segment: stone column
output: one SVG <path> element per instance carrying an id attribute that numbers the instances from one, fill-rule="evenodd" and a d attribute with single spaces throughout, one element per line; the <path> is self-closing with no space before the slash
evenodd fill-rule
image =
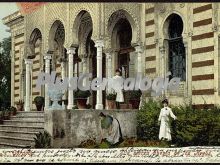
<path id="1" fill-rule="evenodd" d="M 161 59 L 161 76 L 165 77 L 166 75 L 166 68 L 165 61 L 166 63 L 165 54 L 165 49 L 163 45 L 161 48 L 160 46 L 160 52 L 162 61 Z"/>
<path id="2" fill-rule="evenodd" d="M 30 111 L 30 93 L 31 83 L 30 85 L 31 80 L 30 78 L 31 74 L 29 73 L 31 73 L 31 69 L 32 61 L 31 59 L 25 59 L 26 69 L 26 90 L 25 105 L 25 111 Z"/>
<path id="3" fill-rule="evenodd" d="M 45 63 L 45 73 L 51 74 L 50 73 L 50 61 L 52 58 L 52 52 L 50 52 L 48 51 L 44 57 Z M 48 110 L 49 106 L 49 101 L 48 88 L 48 84 L 45 84 L 45 110 Z"/>
<path id="4" fill-rule="evenodd" d="M 166 64 L 165 51 L 165 47 L 163 46 L 158 49 L 160 49 L 161 59 L 162 59 L 161 62 L 161 70 L 160 68 L 161 71 L 161 75 L 165 80 L 166 76 Z M 165 97 L 166 95 L 166 93 L 163 89 L 162 94 L 162 96 Z"/>
<path id="5" fill-rule="evenodd" d="M 66 72 L 65 69 L 66 64 L 66 60 L 62 58 L 60 62 L 61 62 L 61 74 L 62 80 L 64 80 Z M 63 94 L 62 100 L 63 100 L 67 99 L 66 98 L 66 91 L 64 95 Z M 62 107 L 65 108 L 65 106 L 64 101 L 62 101 Z"/>
<path id="6" fill-rule="evenodd" d="M 95 45 L 95 46 L 97 49 L 97 76 L 98 78 L 102 78 L 102 50 L 104 46 L 104 44 L 103 40 L 96 40 Z M 102 94 L 102 90 L 100 89 L 101 90 L 97 90 L 96 103 L 95 109 L 103 109 Z"/>
<path id="7" fill-rule="evenodd" d="M 107 63 L 106 67 L 107 73 L 107 77 L 108 79 L 112 78 L 112 52 L 108 51 L 107 53 L 106 51 L 106 65 Z M 109 90 L 108 91 L 109 93 Z"/>
<path id="8" fill-rule="evenodd" d="M 87 71 L 87 62 L 85 56 L 82 60 L 82 72 L 84 75 Z M 85 86 L 87 81 L 85 80 L 87 79 L 83 79 L 83 86 Z"/>
<path id="9" fill-rule="evenodd" d="M 142 73 L 142 56 L 143 50 L 141 46 L 139 45 L 135 47 L 135 51 L 137 54 L 137 63 L 138 67 L 137 65 L 137 71 L 138 73 Z"/>
<path id="10" fill-rule="evenodd" d="M 76 49 L 75 47 L 71 47 L 67 49 L 68 59 L 68 66 L 69 64 L 68 75 L 70 81 L 71 77 L 73 77 L 74 65 L 74 60 L 73 62 L 74 58 L 74 54 L 76 53 Z M 74 99 L 73 90 L 69 90 L 68 88 L 68 104 L 67 109 L 72 109 L 74 106 Z"/>

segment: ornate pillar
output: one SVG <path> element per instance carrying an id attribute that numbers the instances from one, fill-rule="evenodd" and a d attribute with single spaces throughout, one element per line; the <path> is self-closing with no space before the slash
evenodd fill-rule
<path id="1" fill-rule="evenodd" d="M 137 72 L 142 74 L 142 57 L 143 51 L 142 46 L 139 45 L 135 47 L 135 51 L 137 54 Z"/>
<path id="2" fill-rule="evenodd" d="M 107 77 L 110 78 L 112 77 L 112 53 L 113 52 L 109 51 L 107 52 L 106 53 L 106 65 L 107 63 L 106 67 L 107 65 L 106 71 L 107 69 Z"/>
<path id="3" fill-rule="evenodd" d="M 30 93 L 31 83 L 30 85 L 31 79 L 31 70 L 32 60 L 30 59 L 25 59 L 26 69 L 26 90 L 25 105 L 25 111 L 30 111 Z"/>
<path id="4" fill-rule="evenodd" d="M 96 40 L 95 45 L 95 46 L 97 49 L 97 76 L 98 78 L 102 78 L 102 50 L 104 46 L 104 44 L 103 40 Z M 102 96 L 102 90 L 100 89 L 101 90 L 97 90 L 96 103 L 96 104 L 95 108 L 98 109 L 103 109 Z"/>
<path id="5" fill-rule="evenodd" d="M 185 84 L 186 82 L 185 86 L 186 84 L 184 91 L 184 97 L 187 97 L 188 99 L 188 69 L 189 71 L 188 66 L 188 58 L 187 60 L 188 54 L 188 46 L 186 41 L 184 41 L 185 53 L 185 57 L 186 63 L 184 64 L 186 64 L 185 68 L 186 66 L 185 80 Z"/>
<path id="6" fill-rule="evenodd" d="M 66 65 L 66 59 L 65 58 L 61 58 L 60 60 L 61 66 L 61 74 L 62 80 L 64 80 L 66 73 L 66 69 L 65 71 Z M 62 98 L 62 100 L 63 100 L 67 99 L 66 98 L 66 91 Z M 65 106 L 64 101 L 62 101 L 62 107 L 65 108 Z"/>
<path id="7" fill-rule="evenodd" d="M 83 56 L 82 63 L 82 72 L 84 75 L 87 71 L 87 61 L 85 60 L 88 60 L 84 57 Z M 87 79 L 83 79 L 83 86 L 85 86 L 87 81 L 85 80 Z"/>
<path id="8" fill-rule="evenodd" d="M 74 61 L 73 62 L 74 58 L 74 54 L 76 53 L 76 47 L 71 46 L 71 47 L 67 49 L 68 59 L 68 66 L 69 64 L 68 68 L 69 66 L 68 75 L 70 81 L 71 77 L 73 77 Z M 74 99 L 73 90 L 68 89 L 68 104 L 67 109 L 72 109 L 74 106 Z"/>
<path id="9" fill-rule="evenodd" d="M 44 57 L 45 63 L 45 73 L 46 73 L 50 74 L 50 61 L 52 58 L 52 51 L 48 51 Z M 45 109 L 48 110 L 49 106 L 49 101 L 48 88 L 48 84 L 45 84 Z"/>
<path id="10" fill-rule="evenodd" d="M 163 46 L 159 47 L 159 48 L 161 56 L 161 61 L 160 59 L 161 63 L 160 65 L 161 69 L 159 70 L 161 70 L 160 74 L 165 80 L 166 74 L 166 68 L 167 70 L 166 65 L 166 61 L 165 52 L 165 48 L 166 47 Z M 165 97 L 166 95 L 166 91 L 163 90 L 162 93 L 162 97 Z"/>
<path id="11" fill-rule="evenodd" d="M 165 54 L 165 48 L 166 47 L 162 46 L 158 49 L 160 49 L 161 59 L 161 65 L 160 63 L 161 69 L 161 73 L 160 73 L 162 77 L 165 77 L 166 75 L 166 68 L 165 61 L 166 63 Z"/>

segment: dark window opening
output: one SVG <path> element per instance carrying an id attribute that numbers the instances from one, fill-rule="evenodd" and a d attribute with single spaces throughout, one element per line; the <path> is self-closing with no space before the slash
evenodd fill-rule
<path id="1" fill-rule="evenodd" d="M 178 77 L 181 78 L 181 81 L 185 81 L 186 79 L 186 54 L 182 36 L 183 27 L 183 23 L 181 17 L 175 14 L 174 13 L 171 17 L 168 29 L 169 38 L 168 42 L 169 44 L 169 70 L 171 73 L 171 74 L 170 78 L 174 77 Z"/>

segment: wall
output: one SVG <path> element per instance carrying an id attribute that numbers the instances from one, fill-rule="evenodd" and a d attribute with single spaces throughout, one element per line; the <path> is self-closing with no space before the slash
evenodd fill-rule
<path id="1" fill-rule="evenodd" d="M 64 148 L 75 147 L 83 141 L 93 138 L 98 142 L 100 141 L 100 132 L 101 130 L 99 114 L 101 112 L 112 115 L 118 119 L 120 123 L 122 131 L 123 137 L 136 137 L 136 116 L 137 110 L 46 110 L 45 113 L 45 130 L 49 132 L 53 136 L 52 143 L 53 148 Z M 62 139 L 61 135 L 60 137 L 62 129 L 64 131 L 65 135 Z"/>

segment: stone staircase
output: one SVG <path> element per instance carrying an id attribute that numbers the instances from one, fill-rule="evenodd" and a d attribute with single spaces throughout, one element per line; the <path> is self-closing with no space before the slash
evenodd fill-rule
<path id="1" fill-rule="evenodd" d="M 0 149 L 3 148 L 33 148 L 35 143 L 34 142 L 34 138 L 36 133 L 40 133 L 39 132 L 44 130 L 44 112 L 33 111 L 29 112 L 21 111 L 23 112 L 17 112 L 16 116 L 12 116 L 11 115 L 10 120 L 4 120 L 2 125 L 1 123 L 0 126 Z"/>

